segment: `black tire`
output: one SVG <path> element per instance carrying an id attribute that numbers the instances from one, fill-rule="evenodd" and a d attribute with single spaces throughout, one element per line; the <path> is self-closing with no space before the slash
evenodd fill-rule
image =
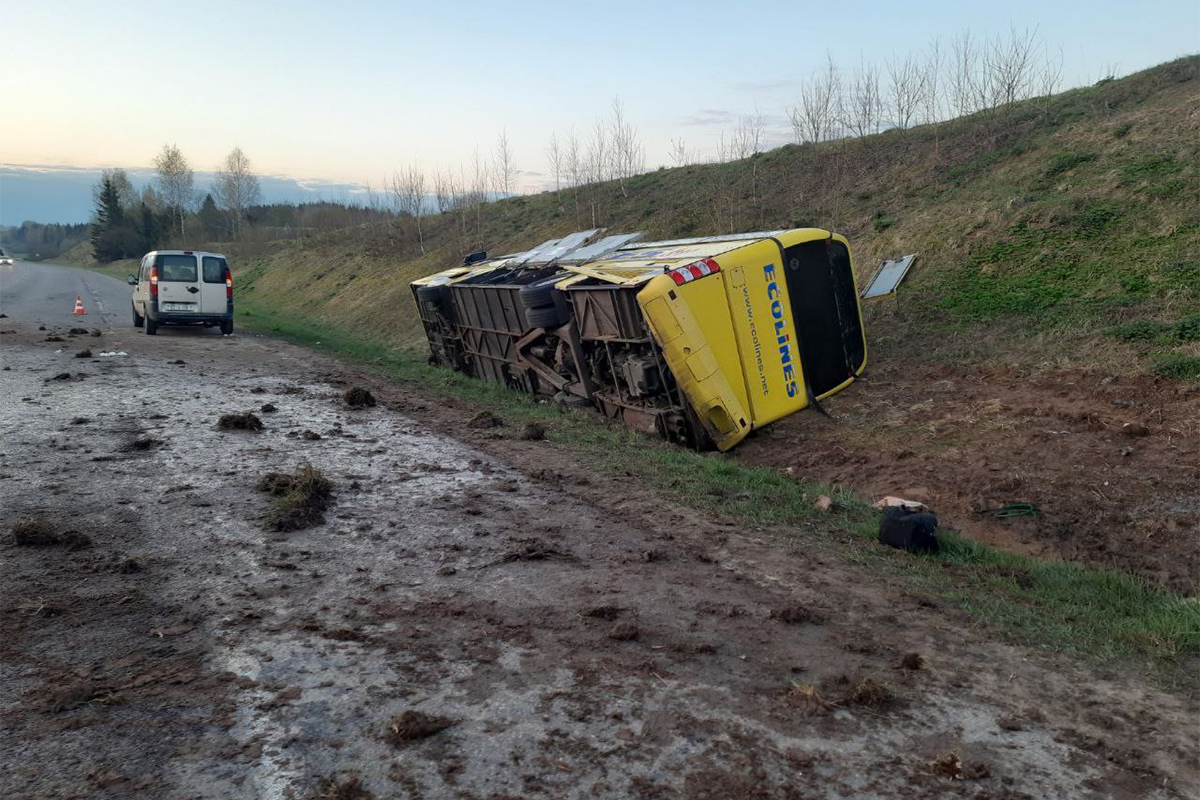
<path id="1" fill-rule="evenodd" d="M 146 335 L 157 335 L 158 323 L 148 317 L 146 317 L 144 326 Z"/>
<path id="2" fill-rule="evenodd" d="M 136 307 L 131 304 L 132 316 L 132 323 L 135 328 L 142 328 L 144 323 L 144 318 L 137 313 Z"/>
<path id="3" fill-rule="evenodd" d="M 556 290 L 553 285 L 563 279 L 564 275 L 560 274 L 533 282 L 522 287 L 519 294 L 523 306 L 528 309 L 542 309 L 555 303 Z"/>
<path id="4" fill-rule="evenodd" d="M 553 305 L 546 308 L 526 309 L 526 320 L 531 328 L 555 329 L 566 323 L 568 317 L 557 307 Z"/>
<path id="5" fill-rule="evenodd" d="M 233 322 L 230 318 L 230 320 L 225 320 L 220 323 L 220 330 L 223 335 L 227 336 L 232 334 L 233 330 Z"/>

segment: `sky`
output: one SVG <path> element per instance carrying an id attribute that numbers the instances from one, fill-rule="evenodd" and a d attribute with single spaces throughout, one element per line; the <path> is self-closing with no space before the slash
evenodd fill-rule
<path id="1" fill-rule="evenodd" d="M 550 133 L 584 135 L 617 97 L 646 147 L 648 167 L 668 162 L 669 141 L 682 137 L 693 151 L 708 152 L 741 114 L 763 113 L 778 144 L 786 133 L 785 108 L 796 100 L 799 83 L 830 55 L 843 66 L 923 49 L 936 36 L 944 43 L 966 28 L 980 35 L 1033 26 L 1064 64 L 1066 86 L 1091 83 L 1109 72 L 1124 74 L 1200 50 L 1200 3 L 1166 0 L 1155 2 L 920 2 L 773 0 L 758 2 L 611 0 L 596 4 L 551 2 L 268 2 L 211 0 L 191 3 L 4 0 L 0 14 L 4 54 L 0 74 L 0 165 L 146 167 L 165 142 L 177 143 L 197 170 L 213 170 L 229 150 L 240 145 L 260 173 L 340 183 L 374 182 L 409 162 L 430 171 L 468 163 L 476 149 L 489 156 L 502 129 L 508 133 L 525 190 L 539 189 L 547 180 L 545 149 Z"/>

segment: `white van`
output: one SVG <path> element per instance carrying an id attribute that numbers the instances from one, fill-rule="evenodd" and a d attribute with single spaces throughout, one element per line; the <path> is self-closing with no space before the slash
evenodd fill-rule
<path id="1" fill-rule="evenodd" d="M 128 275 L 128 283 L 134 287 L 132 295 L 132 318 L 134 327 L 144 327 L 147 335 L 155 335 L 160 325 L 189 325 L 220 326 L 222 334 L 231 335 L 233 328 L 233 300 L 232 273 L 225 256 L 218 253 L 176 250 L 164 250 L 147 253 L 141 261 L 138 273 Z"/>

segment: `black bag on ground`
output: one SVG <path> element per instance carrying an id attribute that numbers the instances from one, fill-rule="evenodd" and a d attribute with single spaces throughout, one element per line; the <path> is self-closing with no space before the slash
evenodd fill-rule
<path id="1" fill-rule="evenodd" d="M 934 532 L 938 524 L 937 517 L 933 513 L 916 511 L 900 506 L 886 506 L 883 511 L 879 535 L 880 542 L 893 547 L 916 553 L 936 552 L 940 548 Z"/>

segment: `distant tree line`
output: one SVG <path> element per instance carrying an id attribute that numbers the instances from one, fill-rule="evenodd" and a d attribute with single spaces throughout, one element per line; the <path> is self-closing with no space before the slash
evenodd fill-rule
<path id="1" fill-rule="evenodd" d="M 240 148 L 234 148 L 218 168 L 212 190 L 202 196 L 196 191 L 194 172 L 181 150 L 175 144 L 167 144 L 154 159 L 155 179 L 138 192 L 123 169 L 104 170 L 94 190 L 94 210 L 88 231 L 95 258 L 102 263 L 135 256 L 164 245 L 187 246 L 191 243 L 238 238 L 242 233 L 251 209 L 262 203 L 261 189 L 247 157 Z"/>
<path id="2" fill-rule="evenodd" d="M 42 223 L 31 221 L 26 221 L 18 226 L 0 226 L 0 246 L 7 251 L 42 258 L 54 257 L 86 240 L 89 226 L 85 223 L 74 224 Z"/>

